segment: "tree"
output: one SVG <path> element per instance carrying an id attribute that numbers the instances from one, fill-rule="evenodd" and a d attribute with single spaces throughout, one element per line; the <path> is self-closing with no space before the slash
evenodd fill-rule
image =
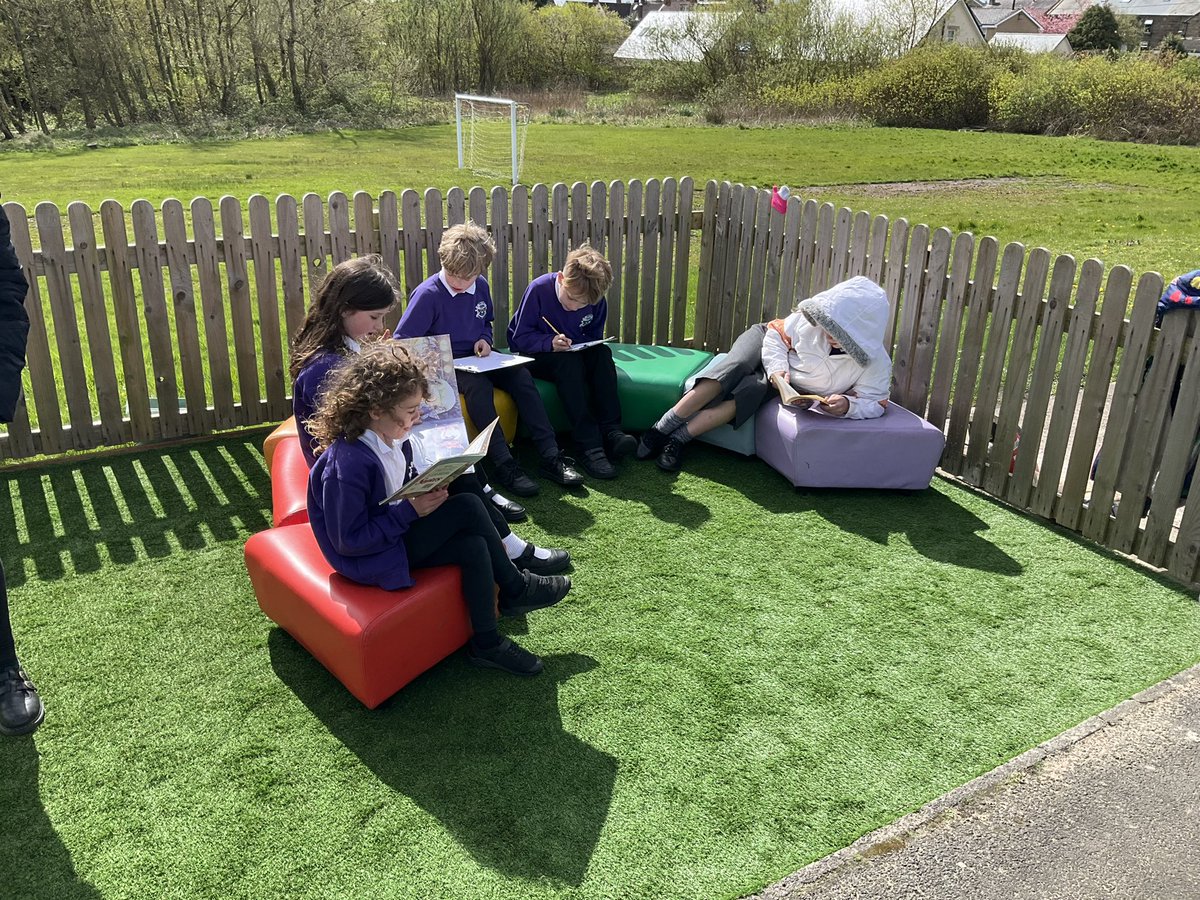
<path id="1" fill-rule="evenodd" d="M 1120 49 L 1121 44 L 1116 17 L 1107 5 L 1099 4 L 1090 7 L 1085 11 L 1068 36 L 1072 48 L 1077 51 L 1100 51 Z"/>
<path id="2" fill-rule="evenodd" d="M 1170 33 L 1164 37 L 1158 48 L 1160 55 L 1167 56 L 1173 56 L 1181 58 L 1187 56 L 1187 50 L 1183 37 L 1177 33 Z"/>

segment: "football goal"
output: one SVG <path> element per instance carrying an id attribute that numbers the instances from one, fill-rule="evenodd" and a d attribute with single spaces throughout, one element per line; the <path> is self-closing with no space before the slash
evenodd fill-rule
<path id="1" fill-rule="evenodd" d="M 462 94 L 455 94 L 455 111 L 459 168 L 468 167 L 474 174 L 501 179 L 511 175 L 513 185 L 518 184 L 530 115 L 528 107 L 510 99 Z"/>

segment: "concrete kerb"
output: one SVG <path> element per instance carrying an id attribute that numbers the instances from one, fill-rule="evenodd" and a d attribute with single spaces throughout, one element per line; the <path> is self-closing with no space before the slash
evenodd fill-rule
<path id="1" fill-rule="evenodd" d="M 1093 733 L 1122 721 L 1142 708 L 1200 680 L 1200 663 L 1139 692 L 1132 697 L 1023 753 L 1015 758 L 930 802 L 921 808 L 860 838 L 850 845 L 810 864 L 779 882 L 752 896 L 747 900 L 786 900 L 804 888 L 841 871 L 866 864 L 870 859 L 903 847 L 948 815 L 953 815 L 973 802 L 1015 781 L 1050 757 L 1062 754 Z"/>

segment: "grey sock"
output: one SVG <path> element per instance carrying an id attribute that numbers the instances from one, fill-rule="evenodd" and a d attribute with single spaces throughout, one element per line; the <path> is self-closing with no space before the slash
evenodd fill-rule
<path id="1" fill-rule="evenodd" d="M 653 428 L 663 434 L 668 435 L 672 434 L 675 430 L 684 426 L 691 417 L 685 418 L 676 414 L 673 409 L 669 409 L 658 421 Z"/>
<path id="2" fill-rule="evenodd" d="M 687 430 L 686 425 L 682 425 L 670 433 L 670 438 L 681 444 L 685 444 L 693 439 L 695 437 Z"/>

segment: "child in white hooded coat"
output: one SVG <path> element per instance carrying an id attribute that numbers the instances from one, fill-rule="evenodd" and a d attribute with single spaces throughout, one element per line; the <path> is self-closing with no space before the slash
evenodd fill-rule
<path id="1" fill-rule="evenodd" d="M 770 379 L 778 374 L 799 393 L 818 395 L 825 399 L 814 407 L 825 415 L 867 420 L 884 414 L 888 400 L 891 380 L 891 360 L 883 344 L 889 310 L 886 294 L 877 284 L 859 275 L 801 302 L 789 317 L 752 326 L 737 338 L 727 355 L 702 370 L 689 391 L 641 438 L 637 453 L 642 460 L 657 455 L 659 469 L 678 471 L 686 442 L 729 421 L 739 428 L 776 392 Z"/>

